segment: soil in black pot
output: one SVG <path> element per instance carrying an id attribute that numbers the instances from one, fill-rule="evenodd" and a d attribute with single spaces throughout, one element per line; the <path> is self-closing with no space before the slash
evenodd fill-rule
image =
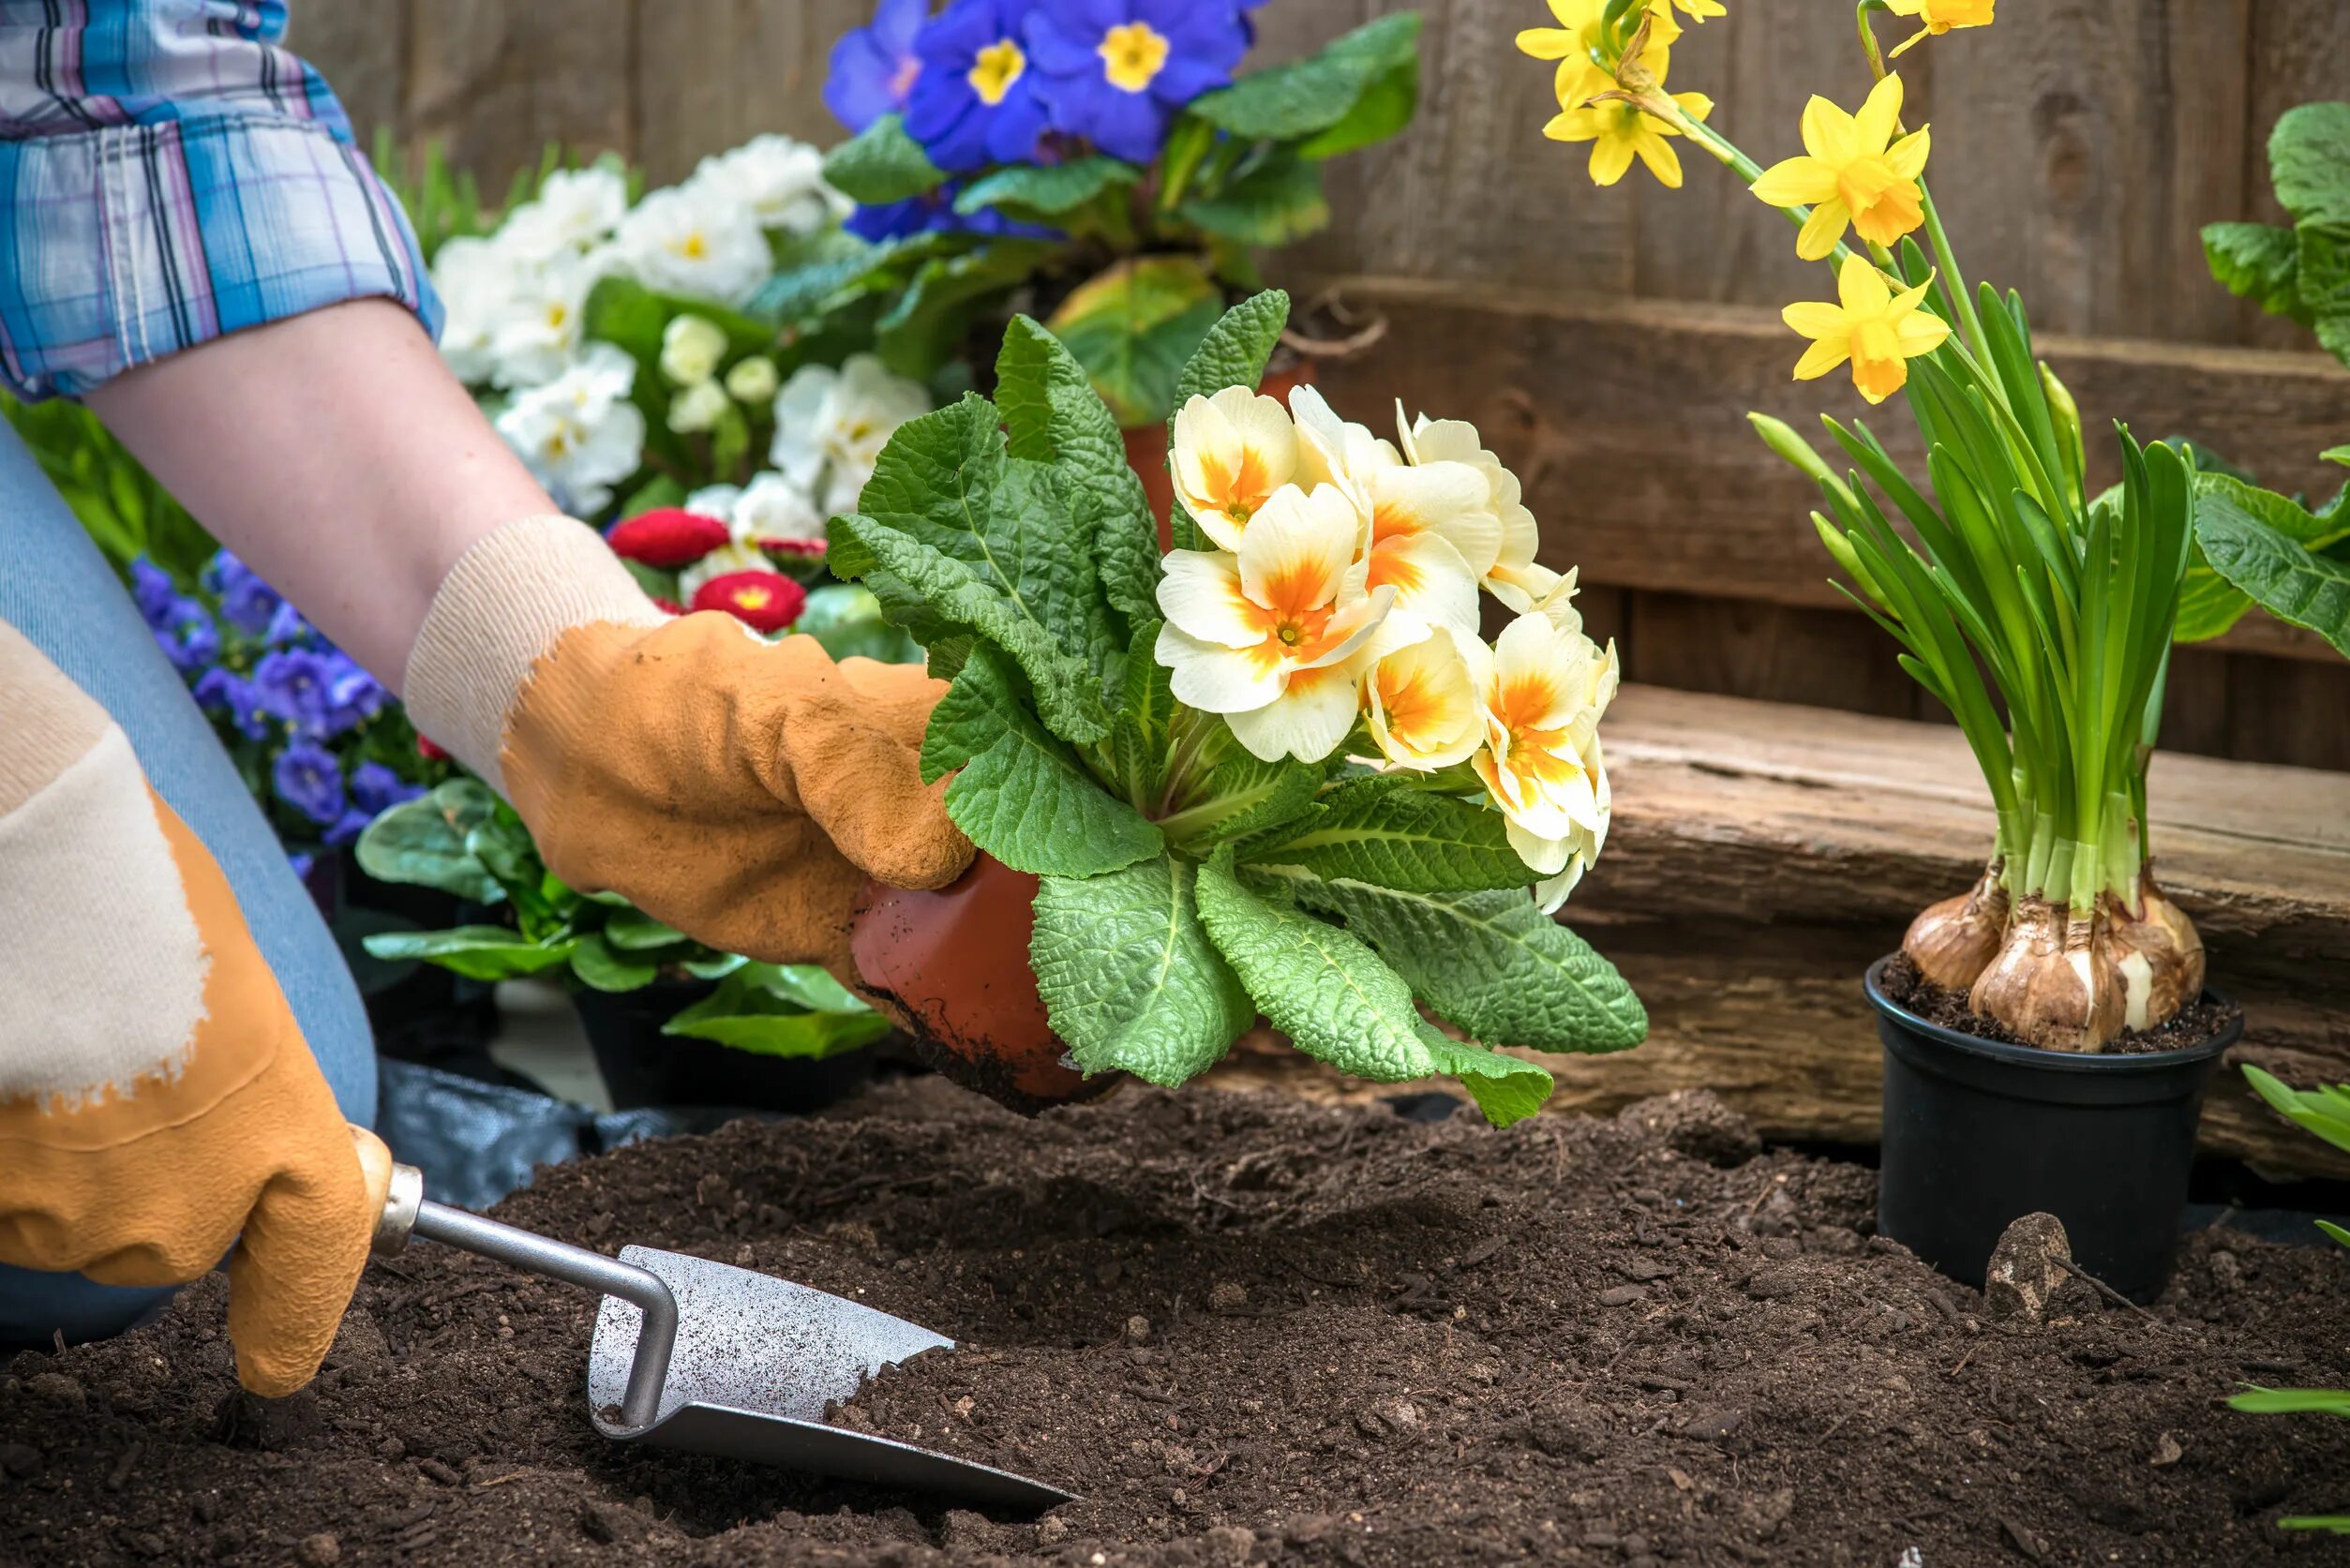
<path id="1" fill-rule="evenodd" d="M 844 1292 L 959 1337 L 965 1351 L 887 1373 L 841 1417 L 1040 1475 L 1085 1496 L 1039 1521 L 984 1517 L 922 1499 L 605 1444 L 588 1426 L 581 1381 L 593 1308 L 584 1296 L 426 1245 L 372 1268 L 317 1392 L 262 1420 L 217 1418 L 232 1387 L 217 1279 L 190 1292 L 157 1324 L 113 1342 L 19 1360 L 0 1385 L 0 1562 L 511 1564 L 1893 1564 L 1912 1546 L 1926 1565 L 2326 1561 L 2333 1545 L 2278 1533 L 2276 1516 L 2350 1508 L 2350 1425 L 2236 1415 L 2217 1402 L 2242 1382 L 2350 1384 L 2350 1256 L 2206 1232 L 2150 1317 L 2065 1289 L 2043 1322 L 1993 1322 L 1983 1300 L 1870 1236 L 1871 1172 L 1718 1136 L 1693 1142 L 1674 1116 L 1543 1117 L 1497 1134 L 1466 1113 L 1436 1125 L 1255 1095 L 1135 1090 L 1025 1121 L 929 1078 L 885 1087 L 814 1120 L 732 1127 L 546 1171 L 501 1217 L 610 1250 L 627 1240 L 692 1250 Z"/>
<path id="2" fill-rule="evenodd" d="M 1879 982 L 1887 998 L 1930 1023 L 2003 1044 L 2026 1044 L 2001 1023 L 1972 1012 L 1967 993 L 1926 982 L 1907 953 L 1896 953 L 1886 962 Z M 2104 1054 L 2148 1054 L 2193 1048 L 2220 1034 L 2241 1011 L 2234 1003 L 2217 1001 L 2208 993 L 2150 1031 L 2126 1029 L 2105 1046 Z"/>

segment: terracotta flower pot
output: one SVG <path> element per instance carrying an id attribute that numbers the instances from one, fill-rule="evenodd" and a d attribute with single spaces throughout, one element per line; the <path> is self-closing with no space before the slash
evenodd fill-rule
<path id="1" fill-rule="evenodd" d="M 1160 424 L 1124 431 L 1128 462 L 1140 478 L 1158 524 L 1161 550 L 1173 548 L 1171 519 L 1174 499 L 1172 476 L 1169 470 L 1169 433 L 1167 425 Z M 1315 361 L 1302 358 L 1290 367 L 1266 374 L 1261 384 L 1260 392 L 1286 403 L 1289 394 L 1298 386 L 1313 384 Z"/>
<path id="2" fill-rule="evenodd" d="M 1060 1063 L 1067 1047 L 1054 1035 L 1030 966 L 1029 952 L 1039 879 L 981 854 L 957 882 L 936 891 L 909 891 L 869 881 L 851 918 L 851 953 L 867 989 L 906 1014 L 910 1035 L 928 1064 L 963 1084 L 1024 1113 L 1101 1093 L 1114 1075 L 1087 1078 Z"/>

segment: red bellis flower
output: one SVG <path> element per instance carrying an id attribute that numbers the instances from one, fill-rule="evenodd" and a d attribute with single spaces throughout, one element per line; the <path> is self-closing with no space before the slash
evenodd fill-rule
<path id="1" fill-rule="evenodd" d="M 730 542 L 730 530 L 723 520 L 676 508 L 651 510 L 617 524 L 606 536 L 611 549 L 621 558 L 656 569 L 672 569 L 691 563 Z"/>
<path id="2" fill-rule="evenodd" d="M 806 590 L 797 582 L 773 572 L 750 571 L 726 574 L 703 582 L 692 600 L 693 610 L 724 610 L 760 633 L 773 633 L 792 625 L 805 605 Z"/>

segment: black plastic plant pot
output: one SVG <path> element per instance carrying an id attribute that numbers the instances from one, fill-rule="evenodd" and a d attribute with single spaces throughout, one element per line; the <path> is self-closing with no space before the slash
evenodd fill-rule
<path id="1" fill-rule="evenodd" d="M 711 982 L 661 981 L 635 992 L 609 993 L 581 989 L 574 1001 L 615 1111 L 659 1107 L 710 1107 L 784 1113 L 808 1113 L 834 1103 L 872 1081 L 877 1054 L 872 1046 L 816 1060 L 768 1056 L 691 1038 L 664 1035 L 662 1026 L 681 1008 L 711 994 Z"/>
<path id="2" fill-rule="evenodd" d="M 2142 1054 L 2069 1053 L 1979 1038 L 1918 1018 L 1887 996 L 1879 982 L 1888 959 L 1870 966 L 1864 982 L 1884 1047 L 1883 1132 L 1877 1227 L 1945 1275 L 1980 1289 L 1991 1253 L 2007 1225 L 2026 1213 L 2050 1212 L 2063 1222 L 2078 1266 L 2136 1301 L 2150 1301 L 2168 1280 L 2192 1167 L 2204 1090 L 2222 1054 L 2241 1034 L 2241 1012 L 2211 991 L 2204 998 L 2228 1008 L 2229 1022 L 2214 1037 L 2190 1049 Z"/>

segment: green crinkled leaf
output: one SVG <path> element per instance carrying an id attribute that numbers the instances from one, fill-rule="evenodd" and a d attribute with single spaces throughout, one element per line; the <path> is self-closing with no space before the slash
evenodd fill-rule
<path id="1" fill-rule="evenodd" d="M 2277 619 L 2315 632 L 2350 657 L 2350 564 L 2313 552 L 2328 542 L 2323 525 L 2294 501 L 2224 475 L 2198 475 L 2194 489 L 2194 537 L 2215 572 Z"/>
<path id="2" fill-rule="evenodd" d="M 922 754 L 925 777 L 935 777 L 950 766 L 962 768 L 944 798 L 948 814 L 979 847 L 1015 869 L 1043 875 L 1087 877 L 1120 868 L 1160 852 L 1162 832 L 1129 803 L 1109 794 L 1066 746 L 1046 733 L 1028 714 L 1014 672 L 997 650 L 981 646 L 967 659 L 933 718 Z"/>
<path id="3" fill-rule="evenodd" d="M 711 995 L 681 1010 L 664 1025 L 663 1034 L 704 1039 L 758 1054 L 816 1059 L 837 1054 L 866 1045 L 890 1031 L 888 1023 L 818 970 L 824 984 L 814 984 L 809 967 L 745 963 L 729 974 Z"/>
<path id="4" fill-rule="evenodd" d="M 631 992 L 650 985 L 658 976 L 658 965 L 636 954 L 624 951 L 605 933 L 591 933 L 581 937 L 569 954 L 573 973 L 581 983 L 596 991 L 610 993 Z"/>
<path id="5" fill-rule="evenodd" d="M 1214 236 L 1236 245 L 1270 248 L 1288 245 L 1326 228 L 1331 215 L 1318 164 L 1293 154 L 1281 153 L 1261 159 L 1212 194 L 1192 196 L 1180 203 L 1178 217 Z"/>
<path id="6" fill-rule="evenodd" d="M 1071 509 L 1081 533 L 1091 539 L 1098 575 L 1110 605 L 1131 620 L 1156 618 L 1155 595 L 1160 571 L 1154 519 L 1141 483 L 1129 461 L 1116 418 L 1094 390 L 1085 369 L 1058 339 L 1031 319 L 1021 315 L 1008 327 L 997 363 L 996 400 L 1012 457 L 1054 465 L 1068 482 Z"/>
<path id="7" fill-rule="evenodd" d="M 1119 1068 L 1160 1086 L 1177 1086 L 1215 1064 L 1255 1016 L 1256 1008 L 1201 926 L 1193 898 L 1194 868 L 1162 854 L 1105 874 L 1083 879 L 1047 876 L 1040 885 L 1030 957 L 1055 1034 L 1069 1044 L 1079 1067 L 1088 1073 Z"/>
<path id="8" fill-rule="evenodd" d="M 1132 165 L 1103 156 L 1090 156 L 1055 166 L 1018 164 L 1000 168 L 966 186 L 954 202 L 956 212 L 968 216 L 995 206 L 1010 205 L 1046 218 L 1060 215 L 1085 204 L 1114 187 L 1130 186 L 1140 179 L 1142 172 Z"/>
<path id="9" fill-rule="evenodd" d="M 2268 148 L 2272 181 L 2279 202 L 2298 220 L 2350 224 L 2350 102 L 2304 103 L 2283 113 L 2272 132 Z"/>
<path id="10" fill-rule="evenodd" d="M 923 194 L 942 184 L 946 177 L 905 129 L 900 115 L 883 114 L 859 135 L 832 148 L 824 160 L 825 181 L 862 206 L 885 205 Z"/>
<path id="11" fill-rule="evenodd" d="M 2215 573 L 2198 546 L 2192 552 L 2188 570 L 2182 582 L 2178 615 L 2173 633 L 2175 642 L 2193 643 L 2212 639 L 2231 630 L 2252 608 L 2251 598 Z"/>
<path id="12" fill-rule="evenodd" d="M 2297 293 L 2323 348 L 2346 366 L 2350 366 L 2350 219 L 2321 221 L 2305 219 L 2297 229 Z"/>
<path id="13" fill-rule="evenodd" d="M 1196 257 L 1160 255 L 1120 261 L 1072 291 L 1052 317 L 1049 327 L 1085 368 L 1094 387 L 1123 428 L 1137 428 L 1170 417 L 1180 371 L 1218 319 L 1222 292 Z"/>
<path id="14" fill-rule="evenodd" d="M 1529 891 L 1411 892 L 1350 882 L 1303 882 L 1296 887 L 1301 902 L 1340 916 L 1391 963 L 1432 1008 L 1480 1040 L 1561 1053 L 1605 1053 L 1636 1047 L 1647 1037 L 1647 1014 L 1618 971 L 1573 933 L 1538 910 Z"/>
<path id="15" fill-rule="evenodd" d="M 1548 1095 L 1549 1074 L 1534 1063 L 1444 1038 L 1417 1013 L 1405 980 L 1356 936 L 1298 910 L 1260 897 L 1239 882 L 1227 847 L 1199 869 L 1195 892 L 1203 924 L 1257 1007 L 1303 1051 L 1348 1073 L 1378 1082 L 1405 1082 L 1444 1072 L 1474 1079 L 1527 1079 L 1522 1089 L 1482 1084 L 1470 1091 L 1489 1116 L 1502 1121 L 1525 1113 Z"/>
<path id="16" fill-rule="evenodd" d="M 793 634 L 812 636 L 836 660 L 861 656 L 885 663 L 910 664 L 921 662 L 923 650 L 906 633 L 885 618 L 876 596 L 862 584 L 827 583 L 811 587 L 801 616 L 792 625 Z"/>
<path id="17" fill-rule="evenodd" d="M 2309 316 L 2296 286 L 2298 271 L 2298 240 L 2293 230 L 2257 223 L 2227 222 L 2206 225 L 2201 233 L 2208 265 L 2214 277 L 2238 297 L 2253 300 L 2268 314 L 2284 315 L 2309 325 Z"/>
<path id="18" fill-rule="evenodd" d="M 2320 459 L 2350 467 L 2350 443 L 2328 449 L 2320 454 Z M 2350 500 L 2350 489 L 2346 489 L 2342 496 L 2338 498 L 2333 510 L 2341 510 L 2345 500 Z"/>
<path id="19" fill-rule="evenodd" d="M 1327 771 L 1325 766 L 1303 764 L 1286 756 L 1268 762 L 1243 752 L 1228 757 L 1212 769 L 1204 797 L 1164 819 L 1163 828 L 1187 849 L 1198 854 L 1216 844 L 1233 844 L 1248 836 L 1280 828 L 1307 814 Z"/>
<path id="20" fill-rule="evenodd" d="M 1149 801 L 1164 787 L 1172 719 L 1176 706 L 1171 689 L 1172 672 L 1158 663 L 1153 652 L 1161 622 L 1150 620 L 1138 621 L 1129 651 L 1119 709 L 1111 732 L 1112 761 L 1118 776 L 1135 798 Z"/>
<path id="21" fill-rule="evenodd" d="M 1109 728 L 1098 674 L 1106 648 L 1124 653 L 1094 579 L 1092 554 L 1071 514 L 1065 486 L 1048 469 L 1008 456 L 995 407 L 968 395 L 957 404 L 910 422 L 892 437 L 861 499 L 865 514 L 832 519 L 829 561 L 836 575 L 865 578 L 877 567 L 887 577 L 871 585 L 894 620 L 907 599 L 919 604 L 922 624 L 899 622 L 932 645 L 945 628 L 967 628 L 1010 652 L 1030 678 L 1045 724 L 1068 739 L 1091 742 Z"/>
<path id="22" fill-rule="evenodd" d="M 576 937 L 549 943 L 531 942 L 508 928 L 490 926 L 463 926 L 437 932 L 383 933 L 366 937 L 363 944 L 369 954 L 383 960 L 422 960 L 469 978 L 495 981 L 540 973 L 563 965 L 574 955 Z"/>
<path id="23" fill-rule="evenodd" d="M 1385 17 L 1345 35 L 1307 59 L 1252 73 L 1193 102 L 1190 112 L 1220 128 L 1246 140 L 1284 141 L 1313 136 L 1344 123 L 1366 94 L 1415 60 L 1420 17 L 1406 11 Z"/>
<path id="24" fill-rule="evenodd" d="M 932 259 L 922 263 L 875 328 L 875 352 L 897 374 L 927 382 L 955 358 L 980 319 L 998 308 L 1006 293 L 1031 278 L 1052 247 L 1051 243 L 1018 237 L 995 238 L 980 248 Z"/>
<path id="25" fill-rule="evenodd" d="M 1335 791 L 1300 834 L 1249 853 L 1250 861 L 1299 866 L 1325 879 L 1347 878 L 1386 888 L 1442 892 L 1524 888 L 1536 878 L 1507 842 L 1504 819 L 1500 814 L 1466 800 L 1414 789 L 1400 779 L 1382 778 Z"/>
<path id="26" fill-rule="evenodd" d="M 891 254 L 891 245 L 871 243 L 845 231 L 831 227 L 811 235 L 779 239 L 775 272 L 744 306 L 746 314 L 764 321 L 780 325 L 820 314 L 834 298 L 873 271 Z"/>
<path id="27" fill-rule="evenodd" d="M 614 909 L 606 921 L 601 934 L 614 948 L 632 952 L 662 948 L 687 940 L 681 933 L 632 906 Z"/>
<path id="28" fill-rule="evenodd" d="M 1372 83 L 1340 120 L 1298 146 L 1301 157 L 1324 161 L 1385 141 L 1408 127 L 1417 112 L 1421 67 L 1415 46 L 1402 61 Z"/>
<path id="29" fill-rule="evenodd" d="M 378 816 L 362 833 L 355 847 L 360 867 L 380 881 L 431 887 L 471 903 L 492 903 L 504 896 L 499 883 L 467 847 L 467 836 L 495 812 L 496 799 L 486 786 L 471 779 L 453 779 L 413 800 L 394 807 Z"/>

